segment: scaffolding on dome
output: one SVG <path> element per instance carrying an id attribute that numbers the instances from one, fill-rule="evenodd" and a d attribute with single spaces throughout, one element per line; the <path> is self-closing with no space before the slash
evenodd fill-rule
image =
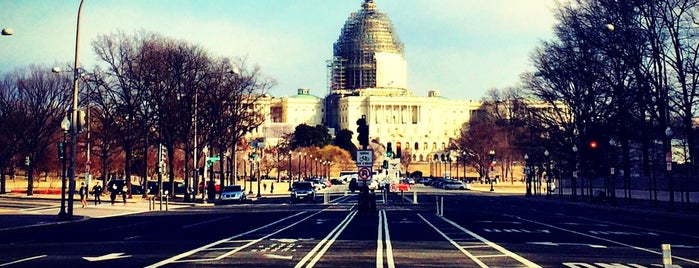
<path id="1" fill-rule="evenodd" d="M 376 53 L 392 53 L 404 55 L 404 46 L 398 37 L 387 15 L 377 10 L 374 0 L 365 0 L 361 10 L 352 13 L 343 27 L 338 41 L 334 45 L 334 58 L 327 61 L 329 92 L 335 94 L 356 94 L 358 89 L 373 88 L 377 86 L 377 70 Z"/>

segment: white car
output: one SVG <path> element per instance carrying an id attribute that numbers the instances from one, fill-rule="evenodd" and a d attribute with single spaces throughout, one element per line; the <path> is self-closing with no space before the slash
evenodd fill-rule
<path id="1" fill-rule="evenodd" d="M 221 202 L 231 202 L 233 201 L 242 202 L 246 200 L 246 195 L 244 191 L 242 189 L 240 185 L 230 185 L 223 187 L 220 197 Z"/>

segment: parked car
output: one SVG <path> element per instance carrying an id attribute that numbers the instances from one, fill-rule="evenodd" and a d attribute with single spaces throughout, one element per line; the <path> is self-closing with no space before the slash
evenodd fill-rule
<path id="1" fill-rule="evenodd" d="M 341 185 L 345 183 L 342 180 L 338 179 L 332 179 L 330 180 L 331 184 L 336 185 Z"/>
<path id="2" fill-rule="evenodd" d="M 238 202 L 242 202 L 246 200 L 246 195 L 244 191 L 240 185 L 229 185 L 223 187 L 220 197 L 221 202 L 230 202 L 234 201 Z"/>
<path id="3" fill-rule="evenodd" d="M 174 188 L 175 194 L 179 194 L 183 195 L 187 192 L 183 181 L 175 181 Z M 171 182 L 169 181 L 165 181 L 165 179 L 162 183 L 163 191 L 167 191 L 169 192 L 171 188 Z M 157 186 L 155 190 L 157 193 Z"/>
<path id="4" fill-rule="evenodd" d="M 470 185 L 460 181 L 447 181 L 443 183 L 441 187 L 445 190 L 451 190 L 455 189 L 460 190 L 470 190 Z"/>
<path id="5" fill-rule="evenodd" d="M 292 186 L 290 193 L 290 201 L 293 203 L 300 201 L 306 200 L 310 200 L 310 202 L 315 202 L 316 192 L 315 187 L 312 182 L 308 181 L 302 182 L 295 182 Z"/>

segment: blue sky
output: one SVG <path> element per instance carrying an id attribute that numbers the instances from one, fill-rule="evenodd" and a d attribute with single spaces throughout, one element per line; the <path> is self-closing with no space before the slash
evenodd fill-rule
<path id="1" fill-rule="evenodd" d="M 96 60 L 90 44 L 98 34 L 109 34 L 119 30 L 131 33 L 142 30 L 154 32 L 203 46 L 214 56 L 247 57 L 249 63 L 259 65 L 265 75 L 277 80 L 278 84 L 270 93 L 274 96 L 281 97 L 296 94 L 296 88 L 310 88 L 312 94 L 322 96 L 327 92 L 325 60 L 332 58 L 332 47 L 350 13 L 360 9 L 363 0 L 109 0 L 85 0 L 81 23 L 80 60 L 85 67 L 95 66 Z M 387 13 L 405 46 L 406 59 L 408 63 L 408 86 L 415 95 L 426 96 L 428 90 L 439 89 L 446 98 L 480 100 L 487 89 L 514 86 L 519 83 L 519 75 L 530 68 L 529 57 L 534 48 L 542 41 L 552 39 L 554 0 L 375 0 L 380 11 Z M 74 52 L 76 17 L 80 0 L 2 0 L 0 4 L 0 28 L 11 27 L 15 35 L 0 37 L 0 74 L 31 64 L 51 65 L 72 62 Z"/>

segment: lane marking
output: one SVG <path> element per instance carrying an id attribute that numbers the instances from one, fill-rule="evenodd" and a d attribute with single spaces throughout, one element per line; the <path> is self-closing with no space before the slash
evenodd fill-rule
<path id="1" fill-rule="evenodd" d="M 84 257 L 82 258 L 90 262 L 95 262 L 109 260 L 119 259 L 124 258 L 128 258 L 132 256 L 133 255 L 123 255 L 126 253 L 112 253 L 101 256 L 91 257 Z"/>
<path id="2" fill-rule="evenodd" d="M 342 232 L 346 227 L 352 220 L 357 213 L 357 210 L 351 212 L 324 238 L 305 256 L 293 267 L 299 268 L 306 264 L 305 268 L 306 267 L 313 267 L 325 253 L 329 247 L 333 244 L 336 239 Z M 308 261 L 313 255 L 313 259 L 309 262 Z"/>
<path id="3" fill-rule="evenodd" d="M 222 220 L 227 219 L 233 217 L 231 216 L 225 216 L 227 217 L 222 217 L 209 220 L 200 222 L 187 225 L 180 227 L 183 228 L 188 228 L 204 224 L 206 224 Z"/>
<path id="4" fill-rule="evenodd" d="M 179 260 L 199 252 L 223 243 L 225 243 L 234 240 L 239 237 L 270 227 L 277 224 L 287 220 L 301 215 L 307 213 L 304 211 L 297 213 L 278 220 L 268 224 L 248 231 L 228 238 L 222 239 L 212 243 L 199 247 L 164 260 L 145 267 L 148 268 L 153 268 L 176 262 L 180 262 Z M 318 214 L 320 211 L 312 215 L 311 216 Z"/>
<path id="5" fill-rule="evenodd" d="M 40 256 L 36 256 L 27 258 L 14 261 L 6 263 L 0 264 L 0 267 L 2 267 L 16 264 L 32 260 L 42 258 L 47 257 L 47 255 L 38 255 Z"/>
<path id="6" fill-rule="evenodd" d="M 459 250 L 465 255 L 475 262 L 481 267 L 489 267 L 478 258 L 497 257 L 508 257 L 516 260 L 528 267 L 533 267 L 540 268 L 542 267 L 508 250 L 503 247 L 488 240 L 469 230 L 442 216 L 436 216 L 438 217 L 447 223 L 478 240 L 490 247 L 502 253 L 504 255 L 488 255 L 476 256 L 467 251 L 464 247 L 460 245 L 446 234 L 440 230 L 419 213 L 418 216 Z"/>
<path id="7" fill-rule="evenodd" d="M 652 232 L 662 233 L 674 235 L 687 237 L 697 239 L 699 239 L 699 236 L 690 235 L 686 234 L 682 234 L 666 231 L 648 228 L 642 227 L 634 226 L 623 224 L 606 221 L 593 219 L 584 217 L 578 217 L 580 218 L 591 221 L 605 223 L 603 224 L 614 225 L 624 227 L 637 229 Z M 600 225 L 603 226 L 605 225 Z"/>
<path id="8" fill-rule="evenodd" d="M 383 268 L 384 266 L 383 260 L 384 260 L 383 256 L 384 250 L 383 245 L 386 244 L 385 250 L 386 252 L 386 265 L 390 268 L 394 268 L 395 266 L 393 255 L 392 244 L 391 244 L 389 228 L 388 227 L 387 218 L 385 210 L 380 210 L 378 213 L 379 218 L 378 221 L 377 234 L 378 232 L 376 243 L 377 241 L 376 258 L 376 268 Z"/>
<path id="9" fill-rule="evenodd" d="M 435 226 L 425 218 L 419 213 L 417 215 L 426 223 L 442 236 L 444 238 L 460 251 L 466 256 L 476 263 L 480 267 L 489 267 L 484 263 L 482 262 L 472 254 L 468 251 L 466 250 L 456 242 Z"/>
<path id="10" fill-rule="evenodd" d="M 510 251 L 499 245 L 488 240 L 469 230 L 442 216 L 438 216 L 443 220 L 455 227 L 470 235 L 488 245 L 506 255 L 518 261 L 528 267 L 542 267 Z"/>
<path id="11" fill-rule="evenodd" d="M 377 234 L 378 232 L 376 243 L 377 243 L 376 252 L 375 262 L 377 268 L 381 267 L 382 268 L 383 266 L 383 244 L 382 240 L 383 236 L 382 231 L 383 233 L 382 224 L 383 218 L 381 212 L 379 210 L 378 227 Z"/>
<path id="12" fill-rule="evenodd" d="M 659 255 L 663 256 L 663 253 L 656 251 L 620 242 L 609 239 L 596 236 L 584 233 L 563 228 L 540 222 L 519 217 L 517 216 L 505 215 L 517 218 L 524 221 L 545 226 L 567 232 L 600 240 L 630 248 L 642 251 Z M 688 262 L 695 264 L 699 264 L 699 261 L 697 261 L 673 255 L 672 258 Z"/>

